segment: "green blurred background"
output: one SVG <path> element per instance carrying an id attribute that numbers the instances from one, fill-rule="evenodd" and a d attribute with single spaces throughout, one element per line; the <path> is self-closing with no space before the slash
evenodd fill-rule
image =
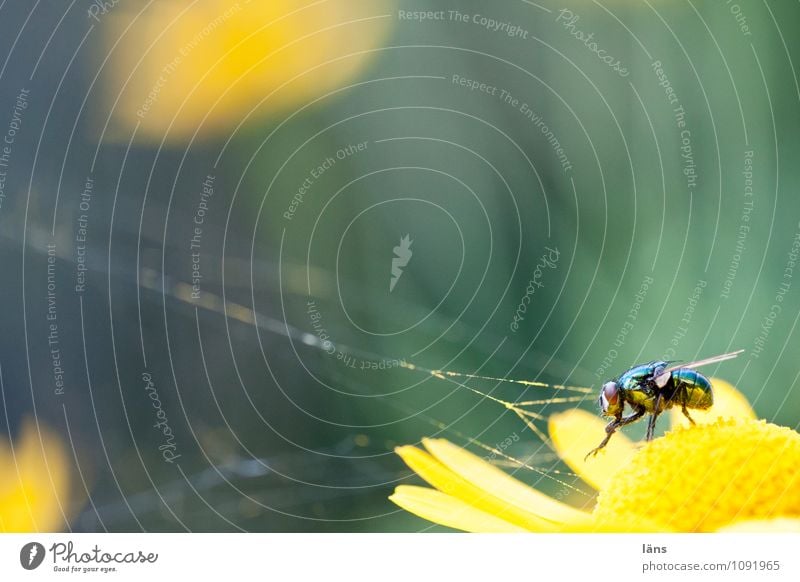
<path id="1" fill-rule="evenodd" d="M 87 18 L 86 8 L 46 13 L 22 5 L 2 7 L 3 111 L 12 112 L 20 86 L 32 89 L 0 213 L 3 259 L 15 276 L 4 280 L 2 357 L 9 435 L 31 414 L 73 442 L 75 479 L 63 527 L 78 530 L 419 531 L 431 527 L 386 500 L 396 484 L 417 482 L 392 449 L 436 434 L 467 446 L 471 438 L 492 446 L 514 437 L 508 453 L 539 468 L 514 474 L 538 488 L 575 504 L 592 506 L 592 491 L 565 470 L 517 416 L 457 384 L 398 366 L 398 360 L 428 368 L 593 387 L 640 362 L 658 359 L 692 360 L 742 348 L 744 356 L 707 371 L 739 386 L 762 418 L 794 428 L 800 423 L 796 326 L 800 312 L 800 285 L 795 281 L 800 217 L 798 178 L 800 95 L 795 63 L 800 55 L 797 3 L 715 2 L 388 2 L 371 5 L 333 0 L 297 8 L 213 2 L 185 3 L 168 16 L 143 3 Z M 45 339 L 46 243 L 58 242 L 59 312 L 68 394 L 54 398 Z M 76 227 L 86 175 L 96 182 L 90 221 L 88 291 L 74 294 Z M 153 375 L 181 460 L 165 463 L 142 373 Z M 204 182 L 212 174 L 214 186 L 202 228 L 200 294 L 192 297 L 192 236 Z M 552 391 L 476 379 L 467 384 L 507 400 L 553 397 Z M 175 55 L 185 56 L 146 115 L 135 114 Z M 390 291 L 395 248 L 409 235 L 411 257 Z M 596 409 L 593 395 L 578 403 L 540 405 L 542 417 L 568 406 Z M 172 36 L 193 39 L 200 43 L 185 54 L 186 41 L 164 47 Z M 128 31 L 127 25 L 145 27 L 154 44 Z M 238 16 L 217 20 L 233 5 Z"/>

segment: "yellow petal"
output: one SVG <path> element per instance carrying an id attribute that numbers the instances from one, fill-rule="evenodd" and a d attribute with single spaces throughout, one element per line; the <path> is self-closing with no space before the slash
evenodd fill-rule
<path id="1" fill-rule="evenodd" d="M 397 453 L 412 470 L 431 485 L 440 491 L 465 502 L 481 510 L 531 531 L 556 531 L 557 527 L 554 523 L 524 509 L 510 504 L 494 495 L 492 492 L 481 489 L 452 471 L 425 451 L 412 446 L 403 446 L 395 449 Z"/>
<path id="2" fill-rule="evenodd" d="M 423 439 L 423 445 L 435 458 L 452 471 L 484 491 L 488 491 L 510 505 L 540 516 L 548 520 L 559 523 L 589 523 L 590 515 L 560 502 L 528 486 L 471 453 L 443 439 Z"/>
<path id="3" fill-rule="evenodd" d="M 734 532 L 749 533 L 772 533 L 795 532 L 800 532 L 800 518 L 774 518 L 776 519 L 756 520 L 746 520 L 733 523 L 718 529 L 717 531 L 728 533 Z"/>
<path id="4" fill-rule="evenodd" d="M 441 492 L 429 488 L 405 485 L 399 485 L 389 499 L 405 510 L 425 519 L 452 528 L 475 533 L 506 533 L 525 532 L 525 530 L 502 519 L 480 510 L 458 499 Z"/>
<path id="5" fill-rule="evenodd" d="M 69 487 L 69 469 L 66 452 L 58 436 L 41 425 L 37 428 L 33 421 L 26 421 L 23 426 L 18 444 L 13 444 L 13 450 L 3 446 L 0 451 L 0 531 L 11 532 L 51 532 L 60 530 L 64 520 L 62 505 L 68 503 Z"/>
<path id="6" fill-rule="evenodd" d="M 549 430 L 554 447 L 564 462 L 587 483 L 599 491 L 605 488 L 614 474 L 631 459 L 636 450 L 634 444 L 624 435 L 618 432 L 612 437 L 607 446 L 596 455 L 585 459 L 587 453 L 595 448 L 605 436 L 605 423 L 597 416 L 579 409 L 573 409 L 553 415 L 549 418 Z"/>
<path id="7" fill-rule="evenodd" d="M 712 424 L 719 418 L 756 419 L 756 415 L 745 396 L 729 383 L 717 378 L 710 378 L 712 385 L 714 400 L 712 407 L 706 411 L 696 410 L 689 410 L 690 414 L 697 424 Z M 672 408 L 670 412 L 672 426 L 690 426 L 691 424 L 679 408 Z"/>

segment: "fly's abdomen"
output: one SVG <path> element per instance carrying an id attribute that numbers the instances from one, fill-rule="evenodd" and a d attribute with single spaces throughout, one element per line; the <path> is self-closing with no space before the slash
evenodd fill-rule
<path id="1" fill-rule="evenodd" d="M 703 375 L 694 370 L 688 369 L 680 369 L 672 372 L 672 379 L 676 389 L 676 394 L 680 400 L 683 400 L 687 408 L 702 409 L 706 409 L 712 406 L 713 402 L 713 395 L 710 381 Z"/>

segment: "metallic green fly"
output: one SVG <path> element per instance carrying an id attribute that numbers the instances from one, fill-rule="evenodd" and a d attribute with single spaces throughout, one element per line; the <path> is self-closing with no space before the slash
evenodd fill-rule
<path id="1" fill-rule="evenodd" d="M 598 446 L 587 454 L 586 459 L 606 446 L 616 430 L 640 419 L 646 414 L 650 414 L 645 440 L 652 441 L 657 417 L 664 411 L 675 406 L 680 406 L 683 414 L 694 424 L 688 409 L 706 410 L 713 405 L 713 395 L 710 381 L 693 368 L 721 362 L 735 358 L 745 350 L 732 352 L 672 367 L 668 361 L 656 361 L 632 367 L 617 378 L 604 384 L 599 395 L 598 400 L 602 415 L 613 419 L 605 428 L 606 436 Z M 623 416 L 627 404 L 634 410 L 630 415 Z"/>

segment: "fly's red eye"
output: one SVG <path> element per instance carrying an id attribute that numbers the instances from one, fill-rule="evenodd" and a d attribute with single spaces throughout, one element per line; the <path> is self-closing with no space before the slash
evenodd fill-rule
<path id="1" fill-rule="evenodd" d="M 607 382 L 603 387 L 603 394 L 607 402 L 612 405 L 616 405 L 618 400 L 618 385 L 614 382 Z"/>

